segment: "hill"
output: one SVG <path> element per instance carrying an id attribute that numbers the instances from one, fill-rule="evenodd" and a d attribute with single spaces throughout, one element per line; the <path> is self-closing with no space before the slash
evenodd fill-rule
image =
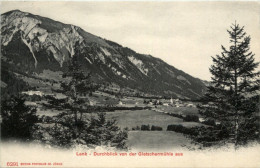
<path id="1" fill-rule="evenodd" d="M 58 72 L 63 72 L 67 70 L 68 62 L 71 58 L 77 56 L 80 60 L 84 71 L 92 73 L 92 81 L 104 85 L 114 85 L 120 88 L 127 88 L 135 90 L 141 93 L 182 98 L 197 99 L 202 95 L 206 88 L 205 84 L 199 79 L 195 78 L 188 74 L 168 64 L 160 59 L 150 55 L 140 54 L 128 48 L 116 43 L 91 34 L 76 26 L 62 23 L 51 19 L 16 10 L 1 14 L 1 46 L 2 76 L 10 73 L 3 73 L 3 70 L 29 76 L 39 76 L 44 73 L 47 79 L 45 71 L 49 71 L 47 75 L 52 76 Z M 8 85 L 8 81 L 4 81 L 5 77 L 1 81 Z"/>

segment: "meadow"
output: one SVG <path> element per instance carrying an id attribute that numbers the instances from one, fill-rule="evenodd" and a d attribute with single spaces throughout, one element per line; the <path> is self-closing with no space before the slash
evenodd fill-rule
<path id="1" fill-rule="evenodd" d="M 165 131 L 167 130 L 167 126 L 172 124 L 181 125 L 188 128 L 196 126 L 202 126 L 203 124 L 196 122 L 186 122 L 179 118 L 174 117 L 164 113 L 151 110 L 121 110 L 123 111 L 106 112 L 107 119 L 117 119 L 117 125 L 121 127 L 121 129 L 127 128 L 129 131 L 127 143 L 130 149 L 137 150 L 147 150 L 145 151 L 154 150 L 160 150 L 169 151 L 173 149 L 182 148 L 187 148 L 188 145 L 190 149 L 195 147 L 191 142 L 191 140 L 183 135 L 183 134 L 170 131 Z M 162 127 L 163 131 L 151 131 L 131 130 L 137 126 L 141 127 L 141 125 L 158 126 Z M 178 109 L 177 113 L 180 110 L 184 111 L 188 111 L 185 107 Z M 97 115 L 94 113 L 91 114 L 84 114 L 88 116 L 88 117 Z M 192 111 L 196 111 L 195 107 Z"/>
<path id="2" fill-rule="evenodd" d="M 128 138 L 127 143 L 130 149 L 135 149 L 158 150 L 187 147 L 187 145 L 192 146 L 190 139 L 186 137 L 182 134 L 171 131 L 167 131 L 167 126 L 172 124 L 177 125 L 181 125 L 185 127 L 189 128 L 197 126 L 202 126 L 203 124 L 199 122 L 187 122 L 180 118 L 168 115 L 170 114 L 193 115 L 199 116 L 198 111 L 196 107 L 176 107 L 172 106 L 160 105 L 144 104 L 144 99 L 135 97 L 125 97 L 119 98 L 109 94 L 97 91 L 89 98 L 95 104 L 94 106 L 105 106 L 109 103 L 115 107 L 150 107 L 150 109 L 145 109 L 141 110 L 137 109 L 133 110 L 121 110 L 109 111 L 105 112 L 107 120 L 111 120 L 115 119 L 117 121 L 117 125 L 122 129 L 128 129 Z M 26 103 L 29 105 L 33 105 L 37 107 L 37 114 L 42 117 L 43 115 L 52 117 L 62 112 L 65 112 L 65 109 L 50 108 L 49 106 L 45 106 L 44 104 L 48 104 L 48 101 L 42 99 L 42 100 L 33 102 L 27 101 Z M 149 125 L 150 129 L 153 126 L 161 127 L 163 129 L 160 131 L 147 131 L 134 129 L 137 127 L 141 127 L 143 125 Z M 97 116 L 97 112 L 92 112 L 88 113 L 84 113 L 84 117 L 88 118 Z M 49 124 L 45 122 L 44 126 L 48 126 Z M 162 101 L 168 101 L 166 100 L 159 100 Z M 119 104 L 120 101 L 123 104 Z"/>

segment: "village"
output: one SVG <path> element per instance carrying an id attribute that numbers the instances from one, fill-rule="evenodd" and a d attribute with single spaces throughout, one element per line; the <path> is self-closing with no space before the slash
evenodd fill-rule
<path id="1" fill-rule="evenodd" d="M 183 101 L 177 98 L 178 99 L 169 98 L 171 99 L 165 99 L 161 98 L 155 99 L 150 99 L 135 97 L 131 97 L 123 96 L 119 98 L 113 95 L 99 91 L 97 91 L 92 94 L 92 96 L 80 95 L 80 99 L 84 100 L 86 106 L 109 106 L 134 107 L 138 107 L 151 106 L 149 107 L 155 106 L 153 107 L 162 106 L 169 106 L 178 108 L 181 107 L 191 107 L 195 108 L 196 106 L 197 105 L 193 102 L 189 101 Z M 61 93 L 45 93 L 42 91 L 35 91 L 31 90 L 29 91 L 25 91 L 21 93 L 24 95 L 41 97 L 51 96 L 57 99 L 64 99 L 68 98 L 67 96 Z"/>
<path id="2" fill-rule="evenodd" d="M 129 137 L 127 143 L 131 148 L 136 149 L 149 147 L 151 149 L 158 148 L 158 143 L 161 149 L 172 145 L 172 147 L 181 146 L 188 143 L 189 139 L 185 138 L 183 134 L 167 131 L 167 127 L 172 124 L 180 125 L 186 128 L 190 128 L 196 126 L 203 126 L 204 119 L 198 114 L 198 109 L 195 107 L 197 102 L 185 101 L 178 99 L 171 98 L 167 99 L 161 98 L 154 98 L 152 99 L 128 96 L 120 96 L 120 97 L 100 91 L 96 91 L 91 94 L 91 96 L 81 95 L 80 99 L 85 101 L 80 107 L 84 113 L 83 115 L 87 117 L 94 116 L 99 112 L 105 112 L 108 119 L 116 119 L 118 126 L 122 129 L 128 129 Z M 45 93 L 42 91 L 28 91 L 23 93 L 27 98 L 26 105 L 37 107 L 37 113 L 44 123 L 42 125 L 45 127 L 51 124 L 54 117 L 66 111 L 66 110 L 58 107 L 64 102 L 70 99 L 61 93 Z M 175 141 L 165 141 L 164 143 L 160 143 L 163 137 L 174 140 Z M 153 139 L 153 142 L 149 142 L 149 139 Z M 149 131 L 151 130 L 157 130 L 155 131 Z"/>

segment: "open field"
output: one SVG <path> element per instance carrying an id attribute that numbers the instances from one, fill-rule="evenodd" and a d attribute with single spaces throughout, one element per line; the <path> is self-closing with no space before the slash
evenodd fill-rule
<path id="1" fill-rule="evenodd" d="M 157 108 L 160 110 L 170 113 L 178 114 L 187 115 L 198 115 L 199 117 L 198 110 L 196 107 L 179 107 L 163 106 L 158 106 Z"/>
<path id="2" fill-rule="evenodd" d="M 131 97 L 123 97 L 119 98 L 109 94 L 97 91 L 88 98 L 97 106 L 105 106 L 109 104 L 120 107 L 144 107 L 148 106 L 153 109 L 137 110 L 118 110 L 109 112 L 105 112 L 107 120 L 115 119 L 117 120 L 117 124 L 121 129 L 128 128 L 129 132 L 127 143 L 130 149 L 162 150 L 166 151 L 168 149 L 185 148 L 189 147 L 194 148 L 195 146 L 191 144 L 191 140 L 187 138 L 182 134 L 171 131 L 167 131 L 167 126 L 173 124 L 178 125 L 182 125 L 186 127 L 202 126 L 203 124 L 196 122 L 187 122 L 183 121 L 183 119 L 171 116 L 165 113 L 171 113 L 185 115 L 199 115 L 196 107 L 175 107 L 171 106 L 159 105 L 155 106 L 150 104 L 143 104 L 143 98 Z M 40 116 L 44 115 L 52 117 L 66 110 L 59 110 L 54 108 L 50 108 L 43 105 L 44 104 L 48 104 L 47 100 L 42 100 L 31 102 L 27 101 L 28 105 L 32 105 L 37 106 L 37 114 Z M 132 128 L 140 127 L 143 125 L 148 125 L 151 127 L 152 125 L 161 127 L 164 130 L 160 131 L 133 131 Z M 85 117 L 89 118 L 98 114 L 94 112 L 92 113 L 84 113 Z M 120 101 L 123 104 L 119 104 Z"/>
<path id="3" fill-rule="evenodd" d="M 183 120 L 175 117 L 173 117 L 163 113 L 156 112 L 152 110 L 137 110 L 135 111 L 123 111 L 107 112 L 107 118 L 110 119 L 114 118 L 118 121 L 118 125 L 122 128 L 128 127 L 130 130 L 134 127 L 144 125 L 148 125 L 148 123 L 151 127 L 152 125 L 159 126 L 163 128 L 163 130 L 166 130 L 168 125 L 173 124 L 178 124 L 182 125 L 186 127 L 198 126 L 202 124 L 194 122 L 183 122 Z"/>
<path id="4" fill-rule="evenodd" d="M 178 148 L 184 148 L 184 146 L 189 145 L 190 148 L 195 146 L 191 144 L 191 140 L 185 137 L 183 134 L 170 131 L 166 131 L 168 125 L 173 124 L 179 124 L 188 127 L 200 126 L 203 124 L 194 122 L 184 122 L 182 119 L 170 116 L 166 114 L 158 112 L 151 110 L 140 110 L 132 111 L 127 110 L 123 111 L 108 112 L 106 113 L 107 119 L 117 119 L 118 125 L 122 128 L 126 128 L 130 129 L 127 143 L 130 148 L 133 149 L 159 150 L 164 150 Z M 164 131 L 131 131 L 133 127 L 144 125 L 148 125 L 152 126 L 153 125 L 162 127 Z M 96 115 L 94 114 L 86 114 L 89 115 Z"/>
<path id="5" fill-rule="evenodd" d="M 191 144 L 191 140 L 185 137 L 183 134 L 170 131 L 130 131 L 128 136 L 128 140 L 127 143 L 131 150 L 136 150 L 155 151 L 159 150 L 164 151 L 172 151 L 172 149 L 176 149 L 185 148 L 187 144 L 190 147 L 195 147 L 195 145 Z"/>

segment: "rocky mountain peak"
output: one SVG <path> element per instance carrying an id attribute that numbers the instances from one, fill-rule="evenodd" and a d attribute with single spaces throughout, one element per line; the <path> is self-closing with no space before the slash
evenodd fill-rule
<path id="1" fill-rule="evenodd" d="M 132 88 L 146 92 L 163 95 L 171 95 L 176 97 L 193 98 L 200 96 L 205 89 L 203 82 L 169 65 L 160 59 L 147 55 L 139 54 L 132 50 L 124 47 L 114 42 L 107 40 L 101 38 L 85 31 L 79 27 L 72 25 L 66 24 L 47 18 L 23 12 L 18 10 L 14 10 L 1 15 L 1 32 L 2 60 L 10 60 L 5 63 L 15 68 L 19 66 L 27 73 L 32 72 L 38 73 L 46 69 L 54 71 L 65 71 L 67 63 L 73 56 L 79 57 L 82 67 L 86 71 L 91 71 L 94 77 L 99 81 L 114 83 L 122 87 L 127 87 Z"/>

